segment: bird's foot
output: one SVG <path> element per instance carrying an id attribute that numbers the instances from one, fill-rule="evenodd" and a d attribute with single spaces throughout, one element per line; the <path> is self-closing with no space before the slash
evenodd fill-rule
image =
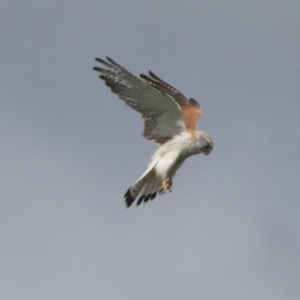
<path id="1" fill-rule="evenodd" d="M 169 178 L 167 182 L 167 184 L 166 188 L 169 193 L 172 192 L 173 188 L 173 183 L 171 178 Z"/>
<path id="2" fill-rule="evenodd" d="M 161 195 L 165 193 L 167 191 L 167 187 L 168 183 L 165 179 L 161 184 L 161 189 L 159 191 L 160 196 Z"/>
<path id="3" fill-rule="evenodd" d="M 164 180 L 161 184 L 161 189 L 159 190 L 159 194 L 161 195 L 168 191 L 168 192 L 172 192 L 173 188 L 173 183 L 171 179 L 171 178 L 166 179 L 168 180 Z"/>

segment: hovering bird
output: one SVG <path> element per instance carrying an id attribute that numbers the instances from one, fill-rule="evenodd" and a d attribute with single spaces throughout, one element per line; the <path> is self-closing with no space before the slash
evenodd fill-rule
<path id="1" fill-rule="evenodd" d="M 173 179 L 178 169 L 189 156 L 201 153 L 208 155 L 213 148 L 213 142 L 210 136 L 206 133 L 201 131 L 197 131 L 197 125 L 202 113 L 202 109 L 196 100 L 186 97 L 179 91 L 158 77 L 153 72 L 149 71 L 149 75 L 140 74 L 141 79 L 137 77 L 108 57 L 105 60 L 98 58 L 94 59 L 103 65 L 100 67 L 94 67 L 93 69 L 100 73 L 100 77 L 111 90 L 118 95 L 120 99 L 124 100 L 126 104 L 141 114 L 144 120 L 144 129 L 143 136 L 148 140 L 152 141 L 161 145 L 153 155 L 146 170 L 142 175 L 127 191 L 124 196 L 126 207 L 130 207 L 138 196 L 137 205 L 153 200 L 157 194 L 163 194 L 168 191 L 171 192 L 173 188 Z"/>

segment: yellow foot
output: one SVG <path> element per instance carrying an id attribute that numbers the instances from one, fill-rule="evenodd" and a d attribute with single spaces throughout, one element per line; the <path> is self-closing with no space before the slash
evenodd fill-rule
<path id="1" fill-rule="evenodd" d="M 167 187 L 166 188 L 168 192 L 172 192 L 173 188 L 173 183 L 171 179 L 169 177 L 169 180 L 167 182 Z"/>
<path id="2" fill-rule="evenodd" d="M 159 194 L 164 194 L 167 190 L 168 183 L 165 179 L 161 184 L 161 189 L 159 190 Z"/>
<path id="3" fill-rule="evenodd" d="M 173 188 L 173 183 L 171 179 L 169 177 L 168 179 L 163 181 L 161 184 L 161 189 L 159 190 L 159 194 L 163 194 L 168 191 L 168 192 L 172 192 Z"/>

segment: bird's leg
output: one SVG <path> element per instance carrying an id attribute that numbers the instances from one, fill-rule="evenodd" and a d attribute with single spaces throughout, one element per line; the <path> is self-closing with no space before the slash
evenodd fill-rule
<path id="1" fill-rule="evenodd" d="M 173 185 L 172 178 L 169 176 L 167 183 L 167 187 L 165 188 L 169 191 L 167 192 L 172 192 L 173 188 Z"/>
<path id="2" fill-rule="evenodd" d="M 164 194 L 166 191 L 171 192 L 172 192 L 173 188 L 173 184 L 172 179 L 169 175 L 169 177 L 161 183 L 161 189 L 159 190 L 159 194 Z"/>
<path id="3" fill-rule="evenodd" d="M 163 180 L 165 181 L 162 181 L 161 185 L 161 189 L 159 190 L 159 194 L 164 194 L 167 190 L 168 183 L 167 180 Z"/>

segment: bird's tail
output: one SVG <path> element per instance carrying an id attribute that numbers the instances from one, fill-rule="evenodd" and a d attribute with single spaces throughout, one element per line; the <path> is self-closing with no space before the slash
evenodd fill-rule
<path id="1" fill-rule="evenodd" d="M 162 158 L 159 156 L 155 157 L 151 160 L 147 169 L 144 173 L 127 191 L 124 196 L 125 200 L 126 207 L 129 208 L 138 196 L 137 205 L 140 205 L 142 202 L 146 203 L 150 200 L 154 200 L 158 193 L 160 195 L 165 193 L 166 191 L 171 192 L 173 187 L 172 179 L 176 173 L 170 174 L 165 173 L 163 177 L 158 176 L 156 168 L 158 163 Z"/>
<path id="2" fill-rule="evenodd" d="M 142 177 L 130 187 L 124 196 L 126 205 L 126 207 L 130 207 L 137 197 L 139 196 L 137 203 L 137 205 L 141 204 L 143 202 L 147 202 L 150 200 L 154 200 L 154 199 L 159 191 L 161 186 L 161 179 L 157 177 L 154 171 L 155 170 L 152 170 L 144 176 Z"/>
<path id="3" fill-rule="evenodd" d="M 168 191 L 168 192 L 172 192 L 173 188 L 172 178 L 166 178 L 163 180 L 159 177 L 157 177 L 155 171 L 151 170 L 146 176 L 142 177 L 128 189 L 124 196 L 125 200 L 126 208 L 130 207 L 137 197 L 139 196 L 137 203 L 139 206 L 142 202 L 146 203 L 150 200 L 154 200 L 157 194 L 161 195 Z"/>

